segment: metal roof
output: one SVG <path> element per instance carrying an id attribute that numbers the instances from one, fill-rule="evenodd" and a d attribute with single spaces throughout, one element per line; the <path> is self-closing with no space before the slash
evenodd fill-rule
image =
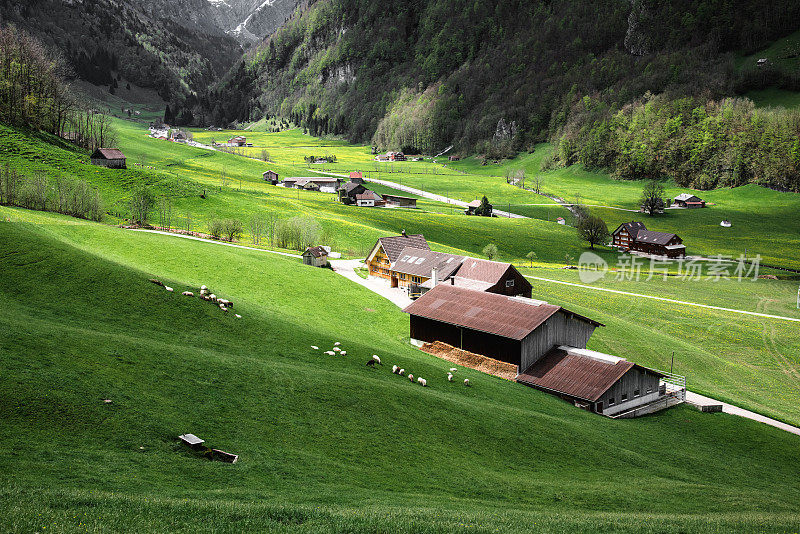
<path id="1" fill-rule="evenodd" d="M 433 269 L 437 269 L 437 279 L 443 280 L 451 275 L 461 264 L 465 257 L 460 256 L 411 247 L 406 247 L 401 253 L 398 259 L 392 266 L 392 270 L 401 273 L 432 278 L 432 273 Z"/>
<path id="2" fill-rule="evenodd" d="M 498 283 L 507 271 L 512 267 L 510 263 L 505 263 L 486 260 L 468 257 L 464 261 L 457 274 L 457 277 L 486 282 L 493 284 Z"/>
<path id="3" fill-rule="evenodd" d="M 307 253 L 311 254 L 314 258 L 319 258 L 328 254 L 328 252 L 325 248 L 321 246 L 315 247 L 308 247 L 303 254 Z"/>
<path id="4" fill-rule="evenodd" d="M 642 367 L 623 359 L 590 351 L 561 346 L 553 348 L 535 363 L 517 377 L 517 382 L 565 394 L 573 397 L 591 402 L 595 402 L 624 375 L 635 367 L 658 376 L 665 376 L 660 372 Z"/>
<path id="5" fill-rule="evenodd" d="M 421 249 L 430 250 L 430 247 L 422 234 L 415 234 L 413 235 L 404 235 L 379 238 L 378 243 L 382 248 L 392 264 L 396 262 L 404 248 L 411 247 Z"/>
<path id="6" fill-rule="evenodd" d="M 98 148 L 91 156 L 91 158 L 97 159 L 98 156 L 104 159 L 127 159 L 123 152 L 118 149 L 108 148 Z"/>
<path id="7" fill-rule="evenodd" d="M 697 201 L 701 201 L 701 199 L 695 195 L 694 195 L 690 193 L 681 193 L 675 197 L 676 202 L 677 201 L 689 201 L 692 199 L 697 199 Z"/>
<path id="8" fill-rule="evenodd" d="M 676 237 L 677 234 L 660 232 L 649 230 L 640 230 L 636 236 L 634 241 L 645 243 L 664 245 L 668 244 L 672 239 Z"/>
<path id="9" fill-rule="evenodd" d="M 405 313 L 521 341 L 557 312 L 572 313 L 556 305 L 552 305 L 545 302 L 519 297 L 514 297 L 477 291 L 445 284 L 438 285 L 403 310 Z M 574 313 L 579 318 L 596 325 L 602 324 Z"/>

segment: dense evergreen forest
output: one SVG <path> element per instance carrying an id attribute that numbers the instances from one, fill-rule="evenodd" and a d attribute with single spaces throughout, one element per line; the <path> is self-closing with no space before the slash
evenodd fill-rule
<path id="1" fill-rule="evenodd" d="M 388 0 L 379 4 L 368 0 L 320 0 L 303 9 L 231 70 L 222 84 L 178 106 L 191 109 L 195 122 L 220 124 L 278 115 L 288 117 L 314 134 L 337 133 L 355 141 L 372 141 L 382 148 L 401 148 L 408 151 L 435 152 L 452 143 L 462 152 L 478 151 L 499 158 L 532 147 L 536 142 L 560 138 L 572 115 L 586 97 L 611 114 L 650 93 L 668 100 L 692 97 L 702 101 L 724 98 L 768 82 L 754 67 L 735 69 L 733 55 L 752 52 L 797 29 L 800 4 L 787 4 L 776 0 L 735 2 L 726 0 L 656 2 L 651 0 L 622 0 L 535 2 L 512 0 L 473 3 L 465 0 Z M 781 76 L 781 85 L 793 87 L 800 85 L 794 76 Z"/>
<path id="2" fill-rule="evenodd" d="M 0 24 L 12 24 L 32 35 L 50 51 L 57 51 L 64 58 L 65 73 L 99 85 L 106 85 L 112 93 L 122 78 L 141 87 L 154 89 L 165 99 L 176 98 L 208 86 L 225 73 L 241 54 L 240 46 L 232 39 L 219 31 L 215 32 L 206 27 L 181 22 L 177 15 L 171 17 L 154 15 L 143 10 L 140 2 L 101 0 L 77 0 L 70 2 L 54 0 L 32 0 L 24 2 L 0 2 Z M 189 21 L 191 13 L 185 13 L 184 18 Z"/>

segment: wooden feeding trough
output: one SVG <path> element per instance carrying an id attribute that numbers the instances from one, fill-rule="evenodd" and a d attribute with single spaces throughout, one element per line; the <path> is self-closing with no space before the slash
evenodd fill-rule
<path id="1" fill-rule="evenodd" d="M 198 437 L 193 434 L 183 434 L 178 437 L 183 443 L 196 450 L 203 448 L 204 441 Z"/>
<path id="2" fill-rule="evenodd" d="M 235 463 L 238 459 L 238 455 L 230 453 L 217 449 L 212 449 L 211 451 L 213 460 L 221 461 L 229 463 Z"/>

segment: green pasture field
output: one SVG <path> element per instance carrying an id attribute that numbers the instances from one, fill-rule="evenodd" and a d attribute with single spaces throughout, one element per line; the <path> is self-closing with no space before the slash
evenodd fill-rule
<path id="1" fill-rule="evenodd" d="M 408 318 L 392 304 L 326 269 L 302 266 L 297 259 L 109 227 L 47 213 L 0 207 L 0 358 L 3 362 L 0 447 L 0 520 L 8 532 L 196 530 L 302 532 L 787 532 L 800 528 L 797 437 L 766 425 L 723 414 L 703 414 L 684 406 L 636 420 L 609 420 L 581 410 L 541 392 L 462 368 L 456 377 L 470 379 L 472 388 L 444 378 L 450 365 L 408 345 Z M 677 339 L 688 349 L 676 363 L 681 371 L 695 365 L 709 388 L 743 387 L 744 375 L 727 385 L 734 360 L 750 357 L 759 326 L 703 314 L 685 314 L 683 324 L 670 326 L 676 312 L 667 308 L 646 309 L 619 301 L 552 289 L 546 296 L 608 323 L 592 340 L 591 348 L 623 351 L 635 361 L 664 363 L 661 354 Z M 211 446 L 241 455 L 236 465 L 210 462 L 182 447 L 174 438 L 185 431 L 197 434 Z M 202 284 L 232 301 L 241 319 L 179 292 Z M 785 393 L 753 369 L 753 399 Z M 429 380 L 427 389 L 392 374 L 388 367 L 396 363 Z M 309 347 L 329 348 L 338 340 L 349 354 L 331 357 Z M 172 294 L 146 281 L 155 276 L 176 289 Z M 363 363 L 379 353 L 385 365 L 372 370 Z M 723 346 L 726 350 L 691 352 L 700 343 Z M 786 405 L 798 405 L 789 390 Z"/>

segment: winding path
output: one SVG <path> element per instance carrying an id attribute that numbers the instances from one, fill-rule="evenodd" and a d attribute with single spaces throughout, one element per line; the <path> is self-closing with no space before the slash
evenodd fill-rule
<path id="1" fill-rule="evenodd" d="M 463 201 L 422 190 L 403 185 L 398 183 L 385 180 L 370 178 L 369 182 L 390 187 L 394 189 L 410 193 L 425 198 L 466 208 L 468 203 Z M 493 213 L 501 217 L 515 218 L 522 219 L 527 219 L 528 217 L 522 215 L 516 214 L 501 210 L 493 209 Z M 309 169 L 310 172 L 349 179 L 347 175 Z"/>

